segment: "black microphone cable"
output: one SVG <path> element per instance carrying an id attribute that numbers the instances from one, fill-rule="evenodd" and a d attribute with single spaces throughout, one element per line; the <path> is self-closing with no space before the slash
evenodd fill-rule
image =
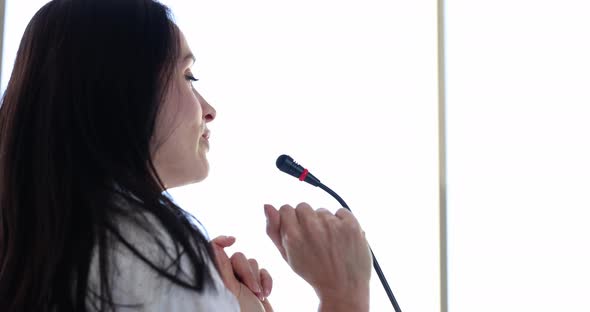
<path id="1" fill-rule="evenodd" d="M 305 182 L 320 188 L 332 196 L 346 209 L 352 212 L 351 210 L 342 198 L 336 193 L 328 187 L 320 182 L 320 180 L 313 176 L 309 171 L 298 164 L 288 155 L 282 155 L 277 158 L 276 165 L 278 169 Z M 393 307 L 396 312 L 402 312 L 387 281 L 375 256 L 369 245 L 375 270 Z"/>

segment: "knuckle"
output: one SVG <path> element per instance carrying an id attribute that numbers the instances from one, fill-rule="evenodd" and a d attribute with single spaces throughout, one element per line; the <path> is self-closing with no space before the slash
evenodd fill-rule
<path id="1" fill-rule="evenodd" d="M 347 227 L 355 229 L 360 229 L 360 226 L 358 222 L 355 217 L 349 214 L 349 215 L 343 218 L 342 219 L 343 223 L 347 225 Z"/>
<path id="2" fill-rule="evenodd" d="M 316 213 L 323 215 L 332 215 L 332 214 L 328 209 L 324 208 L 318 208 L 316 211 Z"/>
<path id="3" fill-rule="evenodd" d="M 294 208 L 287 204 L 284 205 L 282 205 L 279 210 L 279 212 L 284 212 L 288 210 L 292 209 Z"/>
<path id="4" fill-rule="evenodd" d="M 337 214 L 345 215 L 349 215 L 350 213 L 348 209 L 341 207 L 343 208 L 339 208 L 337 211 Z"/>
<path id="5" fill-rule="evenodd" d="M 311 209 L 311 207 L 308 203 L 304 202 L 300 202 L 296 207 L 298 209 Z"/>
<path id="6" fill-rule="evenodd" d="M 245 255 L 241 252 L 237 252 L 233 254 L 231 258 L 233 259 L 231 260 L 241 260 L 246 259 Z"/>

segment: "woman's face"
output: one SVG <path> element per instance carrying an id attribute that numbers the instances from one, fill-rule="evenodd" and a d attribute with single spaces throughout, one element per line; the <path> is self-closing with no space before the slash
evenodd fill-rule
<path id="1" fill-rule="evenodd" d="M 213 120 L 216 115 L 216 111 L 197 91 L 193 86 L 194 78 L 191 68 L 195 60 L 183 34 L 180 32 L 181 45 L 180 50 L 180 56 L 168 90 L 164 98 L 156 123 L 155 134 L 151 144 L 152 156 L 156 170 L 167 189 L 200 181 L 207 177 L 209 169 L 207 154 L 209 147 L 209 138 L 210 132 L 207 127 L 207 123 Z"/>

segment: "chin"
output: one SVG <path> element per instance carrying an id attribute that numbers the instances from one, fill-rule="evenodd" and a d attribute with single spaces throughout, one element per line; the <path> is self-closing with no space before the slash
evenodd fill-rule
<path id="1" fill-rule="evenodd" d="M 175 175 L 176 178 L 171 179 L 170 184 L 166 188 L 172 188 L 184 186 L 200 182 L 207 178 L 209 173 L 209 166 L 207 162 L 200 161 L 192 163 L 194 164 L 197 163 L 198 165 L 189 166 L 185 166 L 183 171 L 177 171 Z"/>
<path id="2" fill-rule="evenodd" d="M 204 180 L 208 177 L 208 174 L 204 174 L 204 175 L 199 176 L 194 179 L 191 183 L 196 183 L 200 182 Z"/>
<path id="3" fill-rule="evenodd" d="M 208 177 L 209 173 L 209 165 L 207 161 L 205 160 L 205 162 L 201 161 L 201 163 L 198 167 L 193 170 L 190 171 L 194 173 L 194 174 L 192 178 L 192 182 L 190 183 L 196 183 L 200 182 L 204 180 Z"/>

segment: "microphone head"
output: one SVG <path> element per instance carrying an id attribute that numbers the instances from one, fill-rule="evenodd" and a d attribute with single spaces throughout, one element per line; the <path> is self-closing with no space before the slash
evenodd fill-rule
<path id="1" fill-rule="evenodd" d="M 292 174 L 289 171 L 291 167 L 295 165 L 296 164 L 293 159 L 293 158 L 287 155 L 283 154 L 278 157 L 276 161 L 276 165 L 278 169 L 286 173 Z"/>
<path id="2" fill-rule="evenodd" d="M 307 170 L 293 160 L 293 158 L 287 155 L 283 154 L 277 158 L 276 163 L 277 168 L 282 171 L 292 176 L 297 178 L 301 181 L 307 182 L 315 186 L 320 186 L 321 182 Z"/>

